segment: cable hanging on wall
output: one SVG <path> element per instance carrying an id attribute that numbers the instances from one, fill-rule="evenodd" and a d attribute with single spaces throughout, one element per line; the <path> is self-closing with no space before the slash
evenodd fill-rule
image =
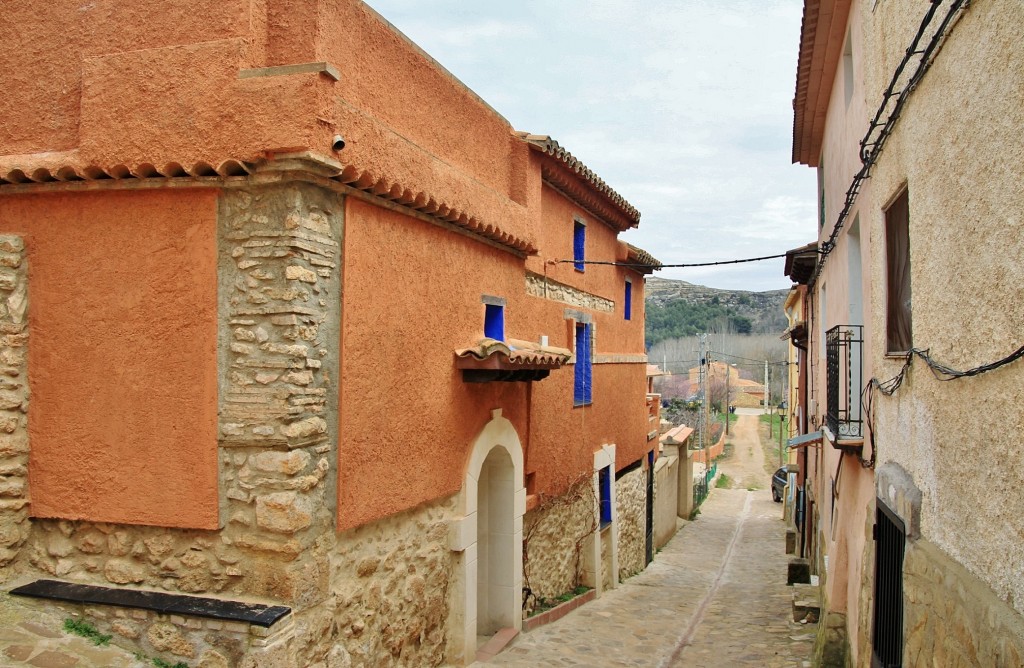
<path id="1" fill-rule="evenodd" d="M 954 0 L 926 45 L 922 48 L 921 43 L 943 0 L 932 0 L 930 8 L 924 17 L 915 36 L 883 94 L 883 98 L 870 123 L 866 133 L 859 143 L 862 166 L 854 176 L 845 196 L 844 203 L 827 241 L 821 244 L 819 260 L 815 268 L 811 283 L 817 279 L 829 255 L 834 248 L 839 235 L 850 214 L 864 181 L 870 178 L 871 172 L 896 124 L 909 97 L 930 67 L 956 22 L 969 5 L 969 0 Z M 918 60 L 916 68 L 905 78 L 905 71 L 914 59 Z"/>
<path id="2" fill-rule="evenodd" d="M 861 459 L 861 464 L 867 468 L 873 468 L 876 460 L 875 454 L 874 431 L 873 398 L 875 391 L 881 392 L 884 396 L 892 396 L 902 385 L 915 357 L 925 362 L 937 380 L 944 382 L 977 376 L 998 369 L 1024 357 L 1024 344 L 1010 354 L 998 360 L 965 370 L 958 370 L 936 361 L 930 354 L 930 349 L 912 348 L 906 355 L 904 363 L 898 373 L 884 382 L 872 377 L 861 392 L 861 397 L 865 417 L 868 423 L 868 433 L 872 454 L 869 460 Z"/>

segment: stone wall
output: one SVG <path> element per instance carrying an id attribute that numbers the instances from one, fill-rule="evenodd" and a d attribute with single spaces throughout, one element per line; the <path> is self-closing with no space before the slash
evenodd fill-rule
<path id="1" fill-rule="evenodd" d="M 596 525 L 594 512 L 596 505 L 591 477 L 572 486 L 564 496 L 543 499 L 536 508 L 526 513 L 524 517 L 524 586 L 528 586 L 537 598 L 552 598 L 567 592 L 577 586 L 582 569 L 582 556 L 579 552 L 584 549 L 586 537 L 592 533 Z"/>
<path id="2" fill-rule="evenodd" d="M 5 580 L 10 571 L 7 567 L 15 558 L 29 534 L 27 472 L 29 450 L 26 413 L 29 399 L 26 358 L 28 341 L 26 327 L 28 266 L 24 256 L 24 243 L 19 236 L 0 236 L 0 582 Z"/>
<path id="3" fill-rule="evenodd" d="M 618 553 L 618 577 L 621 581 L 643 570 L 646 564 L 646 489 L 647 471 L 644 467 L 640 467 L 616 480 L 616 506 Z"/>
<path id="4" fill-rule="evenodd" d="M 301 608 L 313 605 L 327 597 L 328 559 L 325 535 L 333 538 L 336 468 L 335 442 L 340 314 L 340 246 L 343 199 L 332 193 L 301 182 L 225 192 L 221 200 L 219 289 L 221 328 L 220 361 L 221 497 L 223 520 L 240 531 L 229 539 L 246 557 L 257 557 L 245 589 Z"/>
<path id="5" fill-rule="evenodd" d="M 926 539 L 907 542 L 904 560 L 904 665 L 973 666 L 1024 666 L 1024 618 L 1005 601 L 996 596 L 991 588 Z"/>
<path id="6" fill-rule="evenodd" d="M 450 605 L 449 588 L 452 582 L 454 560 L 448 545 L 448 524 L 454 515 L 456 496 L 341 533 L 332 555 L 330 602 L 325 608 L 330 614 L 330 640 L 339 666 L 436 666 L 444 663 Z"/>
<path id="7" fill-rule="evenodd" d="M 526 277 L 526 292 L 530 295 L 562 302 L 577 307 L 602 312 L 614 312 L 614 302 L 599 296 L 585 292 L 538 274 L 527 272 Z"/>

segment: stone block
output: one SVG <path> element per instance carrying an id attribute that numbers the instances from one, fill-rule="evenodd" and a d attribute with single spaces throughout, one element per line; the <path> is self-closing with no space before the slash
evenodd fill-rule
<path id="1" fill-rule="evenodd" d="M 179 657 L 192 658 L 196 655 L 195 648 L 175 626 L 166 622 L 156 622 L 148 629 L 146 637 L 156 650 L 169 652 Z"/>
<path id="2" fill-rule="evenodd" d="M 289 265 L 285 271 L 285 277 L 289 280 L 295 280 L 312 284 L 317 282 L 318 278 L 317 274 L 315 272 L 308 269 L 297 265 Z M 0 285 L 0 289 L 2 289 L 2 285 Z"/>
<path id="3" fill-rule="evenodd" d="M 289 475 L 293 475 L 306 468 L 311 459 L 309 454 L 300 450 L 286 452 L 266 452 L 256 455 L 253 460 L 255 468 L 264 471 Z"/>
<path id="4" fill-rule="evenodd" d="M 257 525 L 267 530 L 282 533 L 293 533 L 308 527 L 312 522 L 312 505 L 309 499 L 294 492 L 282 492 L 256 497 L 256 517 Z"/>
<path id="5" fill-rule="evenodd" d="M 791 559 L 788 563 L 787 584 L 792 585 L 797 583 L 810 584 L 810 563 L 805 559 L 798 559 Z"/>

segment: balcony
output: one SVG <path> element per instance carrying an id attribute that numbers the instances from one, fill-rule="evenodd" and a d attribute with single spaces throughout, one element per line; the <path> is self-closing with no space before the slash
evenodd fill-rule
<path id="1" fill-rule="evenodd" d="M 858 455 L 862 448 L 864 439 L 861 394 L 863 383 L 862 353 L 863 347 L 863 327 L 859 325 L 840 325 L 827 330 L 826 338 L 827 407 L 825 425 L 830 442 L 838 449 Z"/>

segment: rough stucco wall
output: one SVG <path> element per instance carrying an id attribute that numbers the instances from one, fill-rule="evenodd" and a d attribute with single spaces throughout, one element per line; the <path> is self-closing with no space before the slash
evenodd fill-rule
<path id="1" fill-rule="evenodd" d="M 578 584 L 582 555 L 577 554 L 577 544 L 582 550 L 585 545 L 584 538 L 592 532 L 595 526 L 593 486 L 589 476 L 560 496 L 543 499 L 539 505 L 524 516 L 524 586 L 528 586 L 537 598 L 552 598 L 572 590 Z"/>
<path id="2" fill-rule="evenodd" d="M 644 363 L 594 365 L 594 405 L 573 408 L 573 367 L 569 364 L 530 386 L 520 383 L 465 384 L 454 364 L 453 350 L 471 345 L 483 336 L 483 294 L 505 298 L 506 337 L 532 340 L 547 334 L 551 345 L 571 348 L 567 304 L 526 295 L 521 259 L 417 219 L 348 198 L 344 257 L 346 267 L 342 347 L 341 421 L 344 426 L 340 447 L 339 528 L 351 527 L 459 490 L 465 473 L 451 462 L 465 462 L 473 439 L 498 406 L 514 424 L 526 450 L 526 473 L 535 473 L 536 493 L 563 494 L 577 474 L 592 471 L 592 453 L 603 443 L 617 443 L 620 466 L 642 457 L 646 447 L 646 371 Z M 416 439 L 394 443 L 388 406 L 401 406 L 407 423 L 421 425 Z M 617 352 L 603 334 L 617 314 L 595 314 L 597 353 Z M 399 473 L 406 484 L 382 497 L 376 480 L 388 478 Z M 425 378 L 443 379 L 424 395 L 422 383 Z M 382 283 L 404 286 L 402 290 L 381 290 Z M 372 366 L 381 372 L 369 375 L 365 370 Z M 443 288 L 444 303 L 436 301 Z"/>
<path id="3" fill-rule="evenodd" d="M 500 406 L 523 440 L 526 433 L 527 389 L 524 383 L 466 384 L 456 368 L 454 350 L 474 344 L 483 336 L 484 312 L 481 295 L 506 296 L 506 336 L 514 338 L 536 339 L 534 334 L 523 329 L 529 318 L 521 312 L 523 285 L 518 258 L 419 220 L 351 198 L 347 199 L 340 407 L 342 437 L 339 446 L 339 528 L 349 528 L 455 492 L 462 486 L 472 441 L 491 417 L 490 410 Z M 395 434 L 394 409 L 401 409 L 404 425 L 417 425 L 414 438 Z M 402 483 L 382 490 L 380 480 L 402 479 Z M 384 283 L 401 289 L 381 289 Z"/>
<path id="4" fill-rule="evenodd" d="M 616 480 L 616 506 L 618 553 L 618 577 L 620 581 L 632 576 L 644 569 L 645 565 L 646 533 L 646 484 L 647 470 L 642 466 Z"/>
<path id="5" fill-rule="evenodd" d="M 129 3 L 101 0 L 79 8 L 54 2 L 38 7 L 16 3 L 5 7 L 6 22 L 0 29 L 3 42 L 9 46 L 0 56 L 0 88 L 7 91 L 19 91 L 18 95 L 5 95 L 0 101 L 0 117 L 6 119 L 0 131 L 0 153 L 13 154 L 70 149 L 78 144 L 83 69 L 79 67 L 66 67 L 67 62 L 98 54 L 157 48 L 173 45 L 204 42 L 247 34 L 248 0 L 226 0 L 199 14 L 186 5 L 177 6 L 151 0 Z M 45 55 L 61 52 L 65 57 L 57 59 Z"/>
<path id="6" fill-rule="evenodd" d="M 34 516 L 211 529 L 218 525 L 216 426 L 216 297 L 215 192 L 180 191 L 96 193 L 10 196 L 0 200 L 0 230 L 22 234 L 32 271 L 28 286 L 30 335 L 28 374 L 31 389 L 29 482 Z"/>
<path id="7" fill-rule="evenodd" d="M 456 499 L 452 497 L 338 535 L 337 548 L 332 552 L 331 582 L 333 617 L 329 626 L 330 644 L 342 647 L 344 652 L 336 650 L 338 665 L 365 666 L 437 666 L 444 662 L 453 558 L 448 546 L 448 522 L 453 516 Z"/>
<path id="8" fill-rule="evenodd" d="M 1024 207 L 1024 139 L 1020 132 L 1024 117 L 1024 8 L 1018 2 L 995 0 L 971 5 L 909 101 L 873 175 L 877 209 L 870 219 L 872 236 L 884 240 L 883 204 L 906 183 L 909 191 L 914 345 L 953 368 L 968 368 L 1002 358 L 1019 345 L 1024 306 L 1017 293 L 1024 265 L 1024 249 L 1019 233 Z M 1024 557 L 1024 497 L 1018 492 L 1024 469 L 1018 450 L 1024 419 L 1019 399 L 1024 392 L 1020 363 L 973 379 L 938 383 L 918 359 L 896 396 L 876 400 L 879 462 L 896 461 L 909 472 L 922 492 L 921 534 L 979 578 L 1020 613 L 1024 612 L 1024 584 L 1019 575 Z M 868 85 L 880 90 L 882 73 L 892 70 L 923 12 L 915 2 L 882 2 L 865 20 L 871 53 L 877 55 Z M 886 334 L 884 293 L 873 301 L 874 340 L 880 348 Z M 871 270 L 884 285 L 884 253 L 877 253 Z M 900 364 L 892 360 L 875 372 L 883 379 L 895 374 Z"/>

